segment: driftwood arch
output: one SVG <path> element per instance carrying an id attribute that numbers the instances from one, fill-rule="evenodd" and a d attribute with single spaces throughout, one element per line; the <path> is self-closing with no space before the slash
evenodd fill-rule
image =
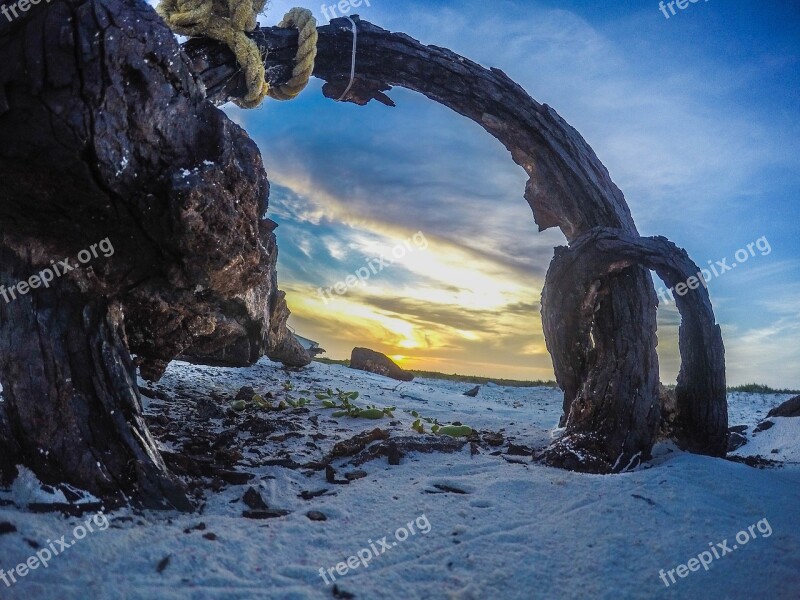
<path id="1" fill-rule="evenodd" d="M 358 24 L 357 76 L 346 100 L 362 105 L 372 100 L 395 106 L 384 93 L 396 85 L 418 92 L 476 122 L 508 149 L 513 159 L 530 177 L 524 193 L 540 230 L 558 226 L 571 244 L 569 249 L 561 249 L 549 271 L 543 293 L 543 318 L 545 338 L 554 361 L 556 377 L 565 392 L 563 421 L 568 433 L 544 453 L 543 459 L 552 464 L 580 470 L 610 472 L 633 466 L 650 454 L 660 417 L 655 306 L 657 302 L 647 269 L 655 269 L 670 287 L 700 273 L 687 254 L 663 238 L 640 238 L 623 195 L 587 142 L 549 106 L 539 104 L 499 69 L 487 69 L 444 48 L 423 45 L 405 34 L 394 34 L 354 17 Z M 677 389 L 677 440 L 689 450 L 723 456 L 727 448 L 727 411 L 723 344 L 706 288 L 702 287 L 676 299 L 683 321 L 680 330 L 681 369 Z M 319 52 L 314 75 L 326 81 L 323 94 L 337 100 L 350 80 L 352 27 L 348 19 L 335 19 L 319 30 Z M 207 87 L 210 100 L 221 104 L 245 92 L 230 52 L 224 46 L 205 40 L 192 40 L 184 46 Z M 263 27 L 251 36 L 267 54 L 266 64 L 271 84 L 285 81 L 297 46 L 297 32 Z"/>
<path id="2" fill-rule="evenodd" d="M 0 406 L 0 478 L 10 480 L 23 463 L 45 481 L 67 481 L 108 499 L 134 499 L 148 506 L 192 507 L 182 484 L 170 474 L 143 420 L 135 370 L 157 380 L 170 360 L 182 355 L 213 364 L 246 365 L 265 355 L 297 366 L 309 360 L 286 330 L 288 307 L 277 286 L 274 224 L 263 219 L 269 185 L 256 145 L 213 106 L 245 92 L 232 54 L 211 40 L 190 40 L 182 48 L 151 7 L 138 0 L 64 0 L 36 5 L 14 23 L 0 22 L 0 282 L 5 289 L 107 237 L 114 244 L 114 257 L 58 276 L 47 289 L 33 289 L 10 302 L 0 301 L 0 377 L 5 401 Z M 589 146 L 551 107 L 539 104 L 498 69 L 486 69 L 445 49 L 423 45 L 360 20 L 357 77 L 347 99 L 360 105 L 374 99 L 392 106 L 385 93 L 395 84 L 415 90 L 473 120 L 504 144 L 530 177 L 525 193 L 540 229 L 559 226 L 571 247 L 559 250 L 547 278 L 543 301 L 545 334 L 565 396 L 566 434 L 542 456 L 551 465 L 605 473 L 626 468 L 649 455 L 658 420 L 655 296 L 646 266 L 655 266 L 671 283 L 692 271 L 691 261 L 665 241 L 640 239 L 623 196 Z M 681 331 L 682 370 L 678 388 L 679 440 L 692 450 L 717 455 L 724 454 L 726 413 L 722 343 L 705 289 L 698 289 L 678 301 L 685 319 Z M 349 81 L 352 43 L 351 22 L 340 18 L 321 28 L 315 76 L 325 79 L 324 95 L 338 99 Z M 297 32 L 265 27 L 252 35 L 269 53 L 266 70 L 273 85 L 288 79 L 297 47 Z"/>

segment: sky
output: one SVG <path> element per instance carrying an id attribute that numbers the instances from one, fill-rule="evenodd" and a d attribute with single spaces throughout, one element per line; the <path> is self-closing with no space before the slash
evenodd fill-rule
<path id="1" fill-rule="evenodd" d="M 753 382 L 800 389 L 800 208 L 800 1 L 700 0 L 666 18 L 655 1 L 494 1 L 372 0 L 352 12 L 375 24 L 454 51 L 488 67 L 499 67 L 540 102 L 549 104 L 587 139 L 625 195 L 641 235 L 664 235 L 688 251 L 698 266 L 718 268 L 707 284 L 726 347 L 729 385 Z M 399 88 L 390 91 L 396 109 L 373 103 L 364 107 L 324 99 L 319 81 L 315 81 L 293 102 L 268 101 L 258 110 L 244 111 L 230 105 L 224 109 L 259 144 L 272 186 L 268 216 L 278 223 L 278 279 L 293 313 L 289 324 L 300 334 L 320 342 L 330 358 L 348 358 L 353 346 L 366 346 L 388 354 L 406 368 L 520 379 L 553 379 L 552 363 L 542 336 L 539 302 L 545 274 L 555 246 L 567 244 L 558 229 L 539 233 L 523 194 L 527 177 L 501 145 L 476 124 L 419 95 Z M 679 366 L 677 335 L 680 316 L 665 293 L 659 308 L 659 355 L 663 382 L 674 382 Z M 274 24 L 294 2 L 274 0 L 261 24 Z M 327 21 L 315 2 L 311 7 L 321 22 Z M 737 266 L 721 273 L 717 261 Z"/>

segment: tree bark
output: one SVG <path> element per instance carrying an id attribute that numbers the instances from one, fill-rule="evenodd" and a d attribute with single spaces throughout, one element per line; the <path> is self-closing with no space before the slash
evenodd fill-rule
<path id="1" fill-rule="evenodd" d="M 690 451 L 717 456 L 726 455 L 728 433 L 724 349 L 721 335 L 699 267 L 680 249 L 663 237 L 643 238 L 608 228 L 596 228 L 574 240 L 569 248 L 559 248 L 548 272 L 542 303 L 543 329 L 561 384 L 571 397 L 565 408 L 567 433 L 547 452 L 551 460 L 568 464 L 578 459 L 585 437 L 599 433 L 603 448 L 594 456 L 605 460 L 597 465 L 599 471 L 624 469 L 626 457 L 641 450 L 657 429 L 660 413 L 658 404 L 651 405 L 647 413 L 632 419 L 630 428 L 620 428 L 613 415 L 628 415 L 635 408 L 624 404 L 641 384 L 631 366 L 650 359 L 634 354 L 635 345 L 618 333 L 602 334 L 607 326 L 598 307 L 611 303 L 615 313 L 634 318 L 609 292 L 606 283 L 616 273 L 627 273 L 633 265 L 641 265 L 657 272 L 669 287 L 696 278 L 686 295 L 676 294 L 676 303 L 682 317 L 678 338 L 682 364 L 676 390 L 677 414 L 673 434 L 680 445 Z M 620 443 L 625 452 L 615 456 L 619 443 L 614 440 L 623 432 L 627 433 Z M 655 311 L 656 301 L 653 293 L 651 310 Z M 605 386 L 604 393 L 598 393 L 598 386 Z M 658 371 L 650 371 L 649 376 L 656 377 Z"/>
<path id="2" fill-rule="evenodd" d="M 30 466 L 45 481 L 57 478 L 114 500 L 125 495 L 143 505 L 189 507 L 178 483 L 170 478 L 141 418 L 133 364 L 149 379 L 159 379 L 169 361 L 204 339 L 209 353 L 237 343 L 249 346 L 246 353 L 228 359 L 247 365 L 279 344 L 291 344 L 286 324 L 287 312 L 274 275 L 274 224 L 265 219 L 269 187 L 258 149 L 246 133 L 206 100 L 204 87 L 192 72 L 174 37 L 150 6 L 135 0 L 62 0 L 51 4 L 41 3 L 10 24 L 0 23 L 0 244 L 2 280 L 8 288 L 50 266 L 50 261 L 70 257 L 106 238 L 114 251 L 57 278 L 48 290 L 41 287 L 0 307 L 3 401 L 0 447 L 3 477 L 13 476 L 17 462 Z"/>
<path id="3" fill-rule="evenodd" d="M 86 293 L 81 288 L 87 281 L 63 279 L 34 294 L 16 297 L 0 304 L 0 379 L 3 383 L 3 401 L 0 405 L 0 470 L 6 482 L 16 474 L 16 465 L 24 465 L 34 471 L 42 481 L 53 484 L 67 481 L 115 504 L 120 504 L 127 498 L 132 498 L 151 508 L 191 509 L 184 486 L 170 475 L 144 422 L 136 380 L 136 369 L 126 346 L 121 305 Z M 0 244 L 0 284 L 6 296 L 17 282 L 28 278 L 32 257 L 24 248 L 26 240 L 4 235 Z"/>

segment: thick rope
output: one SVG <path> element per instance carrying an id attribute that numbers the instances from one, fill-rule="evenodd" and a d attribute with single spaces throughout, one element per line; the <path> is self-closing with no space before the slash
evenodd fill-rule
<path id="1" fill-rule="evenodd" d="M 270 97 L 280 100 L 290 100 L 297 96 L 308 84 L 314 68 L 317 51 L 318 34 L 317 29 L 317 22 L 310 10 L 299 8 L 292 8 L 277 26 L 284 28 L 296 28 L 299 32 L 298 47 L 291 79 L 282 85 L 270 88 L 269 93 Z"/>
<path id="2" fill-rule="evenodd" d="M 291 79 L 287 83 L 271 88 L 266 80 L 263 58 L 259 46 L 245 34 L 254 30 L 257 25 L 256 16 L 265 8 L 266 0 L 160 0 L 157 11 L 171 29 L 178 34 L 193 37 L 208 37 L 226 44 L 233 52 L 244 73 L 248 93 L 243 97 L 233 101 L 242 108 L 253 108 L 259 105 L 267 95 L 278 100 L 288 100 L 294 98 L 306 87 L 313 71 L 317 50 L 318 36 L 315 19 L 310 11 L 296 7 L 286 14 L 278 27 L 293 27 L 299 30 L 298 50 Z"/>

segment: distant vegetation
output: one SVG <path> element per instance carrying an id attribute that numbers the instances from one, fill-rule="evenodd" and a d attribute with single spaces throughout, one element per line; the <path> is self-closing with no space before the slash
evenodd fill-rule
<path id="1" fill-rule="evenodd" d="M 455 374 L 447 374 L 429 371 L 407 370 L 417 377 L 437 379 L 484 385 L 488 383 L 493 383 L 499 386 L 510 387 L 558 387 L 557 382 L 550 380 L 544 381 L 540 380 L 530 381 L 524 381 Z M 750 383 L 743 385 L 728 387 L 728 392 L 737 392 L 767 394 L 800 394 L 799 390 L 775 389 L 763 384 Z M 325 358 L 316 358 L 315 361 L 327 364 L 336 364 L 349 367 L 350 363 L 349 359 L 337 360 Z M 674 389 L 675 385 L 666 385 L 667 388 Z"/>
<path id="2" fill-rule="evenodd" d="M 350 367 L 350 360 L 348 359 L 338 360 L 330 359 L 322 357 L 315 357 L 313 361 L 318 362 L 325 364 L 336 364 L 345 366 Z"/>
<path id="3" fill-rule="evenodd" d="M 799 394 L 800 391 L 796 390 L 780 389 L 774 389 L 769 386 L 753 383 L 727 388 L 729 392 L 744 392 L 749 393 L 772 394 Z"/>
<path id="4" fill-rule="evenodd" d="M 411 370 L 405 369 L 416 377 L 428 378 L 484 385 L 490 383 L 505 387 L 557 387 L 556 381 L 544 381 L 540 380 L 530 381 L 526 381 L 505 379 L 453 374 L 447 374 L 429 371 Z M 336 360 L 324 358 L 316 358 L 315 361 L 327 364 L 335 364 L 349 366 L 351 362 L 347 359 L 341 360 Z"/>

